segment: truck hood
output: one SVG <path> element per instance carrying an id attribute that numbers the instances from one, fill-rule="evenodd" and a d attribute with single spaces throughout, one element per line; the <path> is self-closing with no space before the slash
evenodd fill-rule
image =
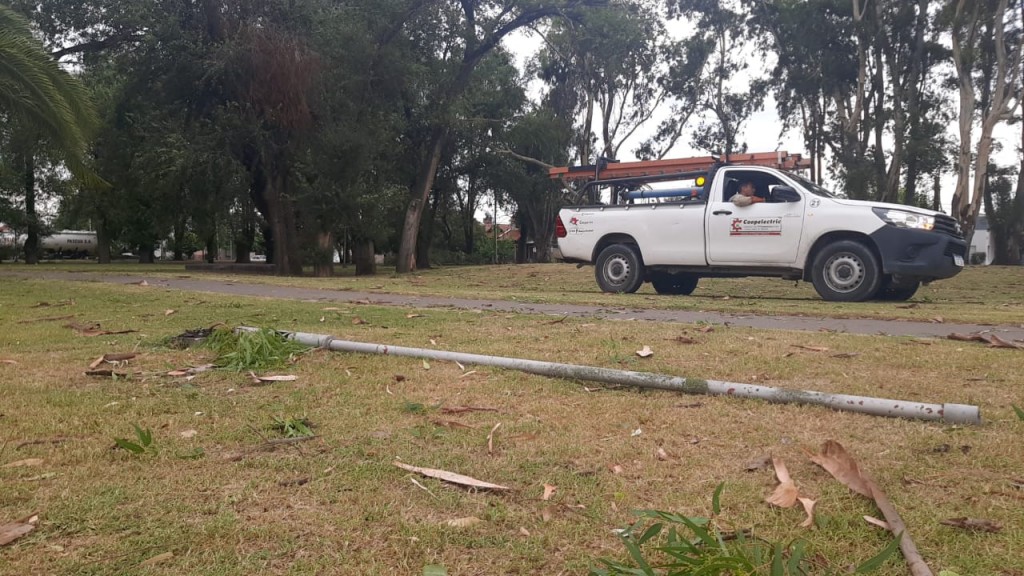
<path id="1" fill-rule="evenodd" d="M 848 206 L 859 206 L 869 208 L 881 208 L 905 211 L 928 216 L 932 216 L 941 215 L 942 213 L 927 209 L 897 204 L 878 202 L 834 198 L 833 201 L 838 204 Z"/>

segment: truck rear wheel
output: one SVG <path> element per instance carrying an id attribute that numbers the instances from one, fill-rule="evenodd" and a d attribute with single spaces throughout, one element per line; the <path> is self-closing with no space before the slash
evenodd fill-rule
<path id="1" fill-rule="evenodd" d="M 642 261 L 635 246 L 626 244 L 614 244 L 603 249 L 597 259 L 595 273 L 597 282 L 602 291 L 613 293 L 632 293 L 637 291 L 643 283 L 644 274 Z"/>
<path id="2" fill-rule="evenodd" d="M 878 293 L 881 280 L 881 273 L 877 258 L 870 248 L 859 242 L 850 240 L 841 240 L 825 246 L 815 257 L 812 265 L 811 276 L 813 285 L 820 296 L 826 301 L 857 302 L 867 300 L 874 297 Z"/>
<path id="3" fill-rule="evenodd" d="M 651 283 L 657 293 L 667 295 L 690 295 L 695 289 L 698 283 L 699 278 L 695 275 L 683 273 L 656 272 L 651 274 Z"/>

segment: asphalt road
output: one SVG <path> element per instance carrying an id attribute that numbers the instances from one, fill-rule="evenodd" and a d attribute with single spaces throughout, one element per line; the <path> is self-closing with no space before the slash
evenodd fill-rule
<path id="1" fill-rule="evenodd" d="M 644 321 L 694 323 L 700 322 L 766 329 L 809 331 L 817 332 L 825 330 L 857 334 L 945 338 L 952 333 L 991 332 L 1007 340 L 1024 340 L 1024 325 L 985 325 L 866 319 L 845 319 L 814 317 L 744 315 L 727 313 L 604 307 L 582 305 L 529 303 L 501 300 L 487 300 L 373 293 L 342 290 L 316 289 L 248 283 L 243 275 L 230 281 L 195 278 L 160 278 L 137 275 L 130 276 L 49 271 L 31 272 L 0 270 L 0 276 L 30 277 L 63 281 L 132 284 L 145 280 L 151 287 L 175 290 L 318 302 L 369 303 L 376 305 L 422 308 L 474 309 L 526 314 L 536 314 L 621 321 Z"/>

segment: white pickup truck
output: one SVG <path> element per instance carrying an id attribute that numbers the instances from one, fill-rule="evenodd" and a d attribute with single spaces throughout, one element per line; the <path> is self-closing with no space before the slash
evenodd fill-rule
<path id="1" fill-rule="evenodd" d="M 956 220 L 941 213 L 909 206 L 843 199 L 794 172 L 761 165 L 726 164 L 687 173 L 638 178 L 593 179 L 587 187 L 610 189 L 615 203 L 574 206 L 561 209 L 555 228 L 563 261 L 595 265 L 597 284 L 605 292 L 635 292 L 648 280 L 659 294 L 691 294 L 701 277 L 735 277 L 758 276 L 810 281 L 823 299 L 831 301 L 908 300 L 922 283 L 955 276 L 963 269 L 966 245 Z M 731 200 L 742 184 L 751 183 L 761 201 L 741 207 Z M 667 190 L 650 189 L 652 181 L 684 187 Z"/>

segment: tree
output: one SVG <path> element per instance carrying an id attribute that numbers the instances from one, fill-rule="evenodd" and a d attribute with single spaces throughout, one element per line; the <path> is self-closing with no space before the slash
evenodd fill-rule
<path id="1" fill-rule="evenodd" d="M 407 273 L 416 269 L 416 251 L 421 221 L 429 201 L 434 182 L 450 132 L 455 106 L 464 94 L 479 63 L 489 53 L 510 33 L 545 19 L 565 15 L 575 9 L 602 5 L 606 0 L 565 0 L 551 3 L 532 0 L 528 2 L 505 0 L 498 2 L 483 2 L 479 0 L 460 0 L 461 13 L 449 22 L 456 34 L 462 41 L 457 50 L 456 62 L 450 73 L 440 80 L 429 99 L 431 126 L 413 184 L 402 230 L 402 238 L 398 253 L 397 272 Z"/>
<path id="2" fill-rule="evenodd" d="M 953 216 L 959 221 L 969 244 L 973 234 L 983 197 L 993 145 L 992 134 L 997 124 L 1010 120 L 1020 105 L 1022 96 L 1020 63 L 1022 55 L 1021 29 L 1015 26 L 1013 15 L 1008 10 L 1008 0 L 980 0 L 975 2 L 952 0 L 946 7 L 952 39 L 952 57 L 959 86 L 960 105 L 959 126 L 960 143 L 957 158 L 957 182 L 952 201 Z M 977 142 L 973 138 L 975 124 L 981 121 Z M 983 96 L 978 98 L 979 87 Z"/>

